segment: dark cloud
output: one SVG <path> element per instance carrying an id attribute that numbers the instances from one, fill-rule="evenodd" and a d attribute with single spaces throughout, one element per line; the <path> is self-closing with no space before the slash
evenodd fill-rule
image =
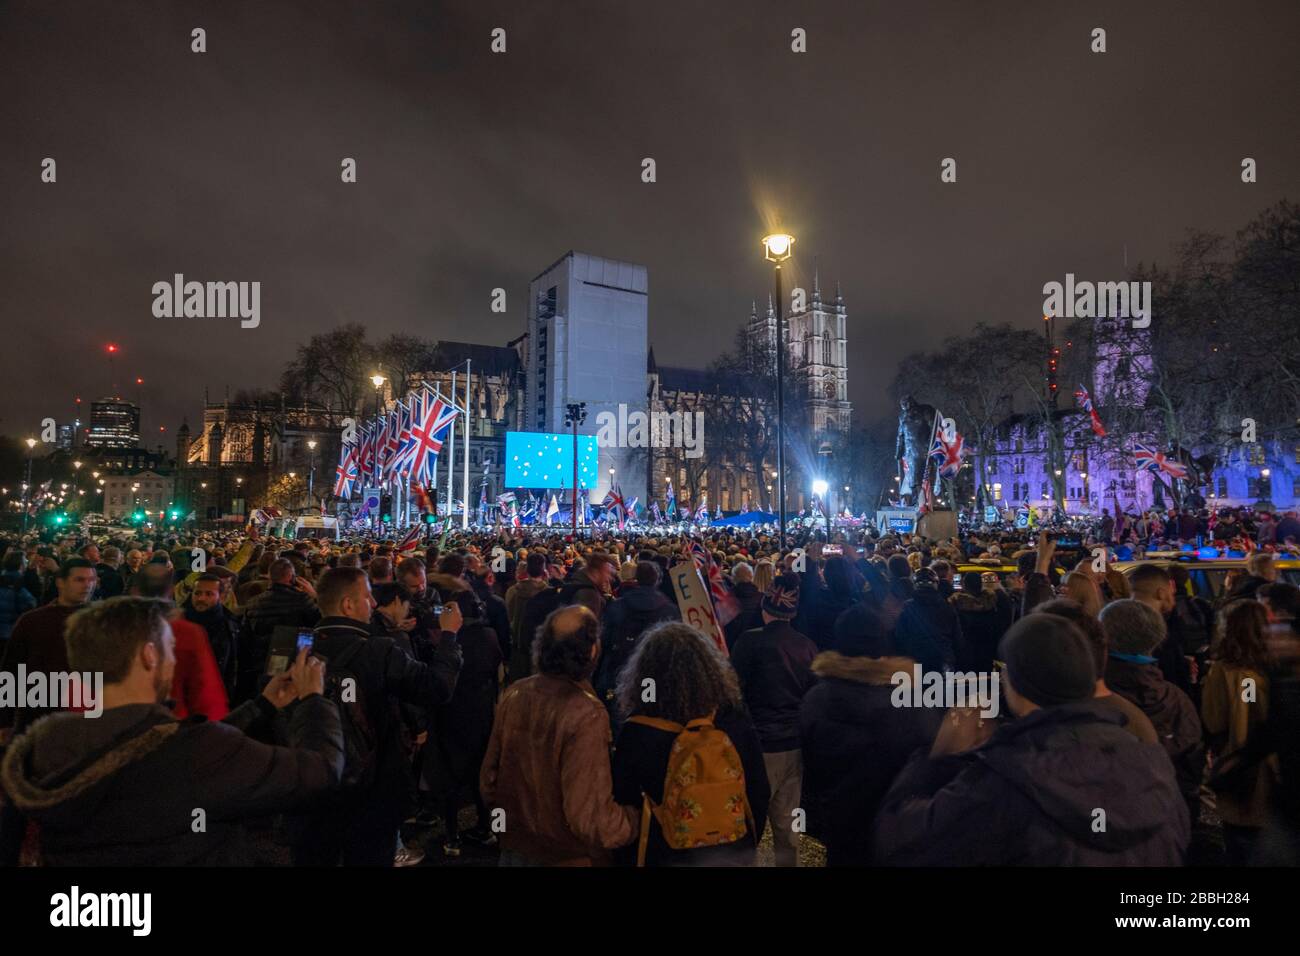
<path id="1" fill-rule="evenodd" d="M 0 111 L 0 311 L 12 345 L 3 352 L 3 432 L 27 433 L 44 414 L 65 418 L 74 398 L 107 392 L 112 377 L 102 344 L 120 342 L 119 383 L 145 376 L 146 434 L 198 415 L 204 390 L 272 384 L 295 343 L 342 320 L 443 338 L 502 343 L 522 331 L 527 280 L 572 247 L 649 266 L 651 342 L 661 362 L 701 366 L 730 343 L 734 328 L 770 287 L 757 240 L 774 218 L 799 236 L 795 279 L 842 283 L 850 312 L 851 397 L 865 416 L 885 413 L 884 388 L 902 354 L 983 320 L 1036 323 L 1042 283 L 1067 272 L 1118 278 L 1126 245 L 1130 262 L 1164 258 L 1187 226 L 1233 231 L 1278 198 L 1300 194 L 1294 42 L 1300 17 L 1294 2 L 905 2 L 557 3 L 267 2 L 93 4 L 43 1 L 0 5 L 0 59 L 6 80 Z M 263 323 L 152 318 L 150 286 L 176 272 L 201 280 L 261 280 Z M 1260 184 L 1239 183 L 1241 157 L 1259 160 Z M 493 287 L 509 290 L 509 316 L 488 311 Z M 38 182 L 42 157 L 58 159 L 58 185 Z M 339 183 L 342 157 L 358 159 L 359 184 Z M 1089 53 L 1091 27 L 1107 28 L 1109 53 Z M 189 53 L 189 30 L 207 29 L 209 53 Z M 939 161 L 957 158 L 958 184 L 939 183 Z M 809 53 L 789 53 L 790 29 L 807 29 Z M 508 54 L 488 51 L 494 26 L 508 30 Z M 659 182 L 640 183 L 640 160 L 655 157 Z"/>

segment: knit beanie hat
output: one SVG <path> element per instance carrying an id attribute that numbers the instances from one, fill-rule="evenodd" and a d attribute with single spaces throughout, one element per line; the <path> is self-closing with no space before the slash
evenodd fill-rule
<path id="1" fill-rule="evenodd" d="M 1089 699 L 1094 695 L 1096 679 L 1092 649 L 1083 633 L 1071 622 L 1063 618 L 1047 614 L 1029 614 L 1009 629 L 999 644 L 999 656 L 1005 662 L 1007 679 L 1018 693 L 1040 707 L 1050 707 Z"/>
<path id="2" fill-rule="evenodd" d="M 796 573 L 784 573 L 775 578 L 765 593 L 761 603 L 762 610 L 775 617 L 790 619 L 796 615 L 798 610 L 800 589 L 800 579 Z"/>

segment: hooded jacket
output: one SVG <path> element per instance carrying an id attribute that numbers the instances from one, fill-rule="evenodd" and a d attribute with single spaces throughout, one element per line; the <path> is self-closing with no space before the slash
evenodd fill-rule
<path id="1" fill-rule="evenodd" d="M 248 863 L 243 845 L 241 821 L 308 801 L 336 786 L 343 768 L 343 745 L 337 708 L 319 694 L 300 700 L 288 724 L 289 747 L 269 746 L 243 733 L 268 722 L 275 710 L 263 697 L 235 709 L 223 723 L 211 723 L 200 717 L 178 722 L 162 705 L 136 704 L 110 709 L 93 721 L 78 714 L 54 714 L 39 721 L 11 744 L 0 767 L 0 784 L 17 809 L 39 825 L 43 862 L 54 866 L 233 865 Z M 194 810 L 204 812 L 204 827 L 196 830 Z"/>
<path id="2" fill-rule="evenodd" d="M 819 654 L 811 666 L 817 681 L 801 702 L 800 725 L 804 769 L 802 802 L 807 811 L 808 832 L 827 845 L 829 866 L 870 865 L 871 828 L 880 800 L 915 750 L 930 747 L 942 721 L 944 711 L 934 708 L 902 708 L 891 705 L 894 673 L 911 673 L 914 661 L 905 657 L 849 657 L 833 651 Z"/>
<path id="3" fill-rule="evenodd" d="M 1189 815 L 1168 758 L 1158 747 L 1141 743 L 1120 726 L 1121 716 L 1089 701 L 1038 710 L 998 728 L 988 742 L 970 752 L 930 759 L 925 753 L 914 756 L 882 802 L 874 831 L 876 862 L 889 865 L 1180 866 L 1190 837 Z"/>
<path id="4" fill-rule="evenodd" d="M 1193 815 L 1199 806 L 1199 791 L 1205 764 L 1201 722 L 1195 706 L 1187 694 L 1164 678 L 1159 667 L 1153 664 L 1134 663 L 1111 656 L 1108 660 L 1105 676 L 1106 685 L 1112 692 L 1128 699 L 1147 715 L 1176 771 L 1179 787 Z"/>

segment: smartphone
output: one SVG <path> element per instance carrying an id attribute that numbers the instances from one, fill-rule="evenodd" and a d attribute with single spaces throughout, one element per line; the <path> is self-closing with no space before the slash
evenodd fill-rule
<path id="1" fill-rule="evenodd" d="M 830 555 L 837 556 L 843 554 L 843 548 L 839 545 L 827 544 L 823 546 L 822 551 L 823 555 Z"/>
<path id="2" fill-rule="evenodd" d="M 445 605 L 441 604 L 436 604 L 431 607 L 432 614 L 433 613 L 436 615 L 440 615 L 443 613 Z"/>
<path id="3" fill-rule="evenodd" d="M 304 648 L 311 652 L 314 642 L 314 631 L 284 626 L 278 626 L 273 630 L 271 646 L 268 655 L 267 674 L 273 676 L 286 672 L 293 663 L 300 651 Z"/>

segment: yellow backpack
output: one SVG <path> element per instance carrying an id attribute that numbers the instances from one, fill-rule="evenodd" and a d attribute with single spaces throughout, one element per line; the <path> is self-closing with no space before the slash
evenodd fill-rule
<path id="1" fill-rule="evenodd" d="M 712 716 L 693 720 L 684 726 L 659 718 L 632 716 L 629 721 L 677 734 L 670 753 L 663 791 L 663 802 L 657 805 L 644 793 L 637 865 L 644 867 L 652 814 L 658 820 L 666 843 L 675 851 L 733 843 L 752 833 L 754 841 L 758 841 L 751 810 L 747 799 L 743 766 L 738 752 L 727 734 L 714 726 Z"/>

